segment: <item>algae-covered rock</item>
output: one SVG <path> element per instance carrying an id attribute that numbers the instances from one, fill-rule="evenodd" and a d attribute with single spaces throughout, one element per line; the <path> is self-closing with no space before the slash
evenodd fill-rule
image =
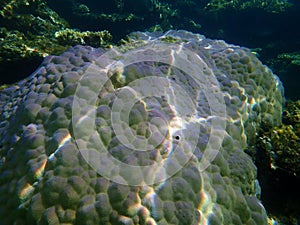
<path id="1" fill-rule="evenodd" d="M 111 34 L 107 31 L 91 32 L 90 31 L 82 32 L 70 29 L 65 29 L 63 30 L 57 31 L 55 34 L 55 38 L 56 38 L 59 44 L 68 46 L 70 45 L 74 45 L 78 44 L 87 45 L 95 47 L 100 47 L 100 46 L 104 47 L 104 46 L 108 45 L 108 43 L 112 38 Z"/>
<path id="2" fill-rule="evenodd" d="M 93 31 L 102 30 L 107 30 L 118 40 L 129 34 L 131 32 L 138 30 L 144 30 L 150 27 L 158 26 L 162 27 L 165 31 L 174 27 L 174 25 L 185 24 L 185 16 L 180 16 L 177 2 L 156 1 L 148 0 L 137 1 L 129 0 L 116 0 L 112 1 L 108 0 L 96 1 L 68 0 L 49 0 L 48 2 L 49 6 L 57 12 L 60 16 L 68 21 L 72 28 L 77 28 L 81 30 L 89 30 Z"/>
<path id="3" fill-rule="evenodd" d="M 259 9 L 263 10 L 267 12 L 276 13 L 280 13 L 286 11 L 290 6 L 291 8 L 292 4 L 287 0 L 245 0 L 229 1 L 223 0 L 210 0 L 205 7 L 206 10 L 211 11 L 218 12 L 216 11 L 231 10 L 236 10 L 236 11 L 240 10 Z"/>
<path id="4" fill-rule="evenodd" d="M 299 178 L 300 170 L 299 164 L 300 162 L 300 139 L 299 124 L 300 101 L 288 101 L 285 106 L 283 113 L 283 124 L 268 131 L 260 133 L 257 143 L 256 164 L 258 167 L 259 173 L 259 177 L 262 187 L 262 201 L 265 202 L 265 206 L 270 216 L 280 224 L 298 224 L 300 220 L 299 213 L 300 208 L 298 191 L 300 186 Z M 285 210 L 282 212 L 282 205 L 285 205 Z"/>
<path id="5" fill-rule="evenodd" d="M 53 54 L 59 54 L 67 50 L 70 46 L 78 44 L 88 44 L 95 47 L 99 47 L 108 44 L 112 37 L 107 31 L 99 32 L 82 32 L 69 29 L 70 25 L 55 12 L 49 8 L 46 1 L 40 0 L 31 0 L 11 1 L 7 0 L 2 3 L 0 7 L 0 24 L 1 28 L 0 33 L 0 64 L 2 77 L 0 83 L 6 82 L 11 83 L 15 81 L 20 77 L 28 76 L 33 70 L 42 60 L 46 56 Z"/>
<path id="6" fill-rule="evenodd" d="M 54 11 L 50 9 L 44 1 L 40 0 L 37 1 L 26 0 L 22 1 L 4 1 L 0 11 L 1 17 L 0 25 L 2 26 L 1 35 L 0 62 L 15 61 L 32 57 L 44 57 L 47 55 L 65 50 L 66 48 L 55 43 L 53 35 L 56 31 L 65 28 L 69 26 L 67 22 L 59 17 Z"/>
<path id="7" fill-rule="evenodd" d="M 290 53 L 284 53 L 277 55 L 278 59 L 284 60 L 293 65 L 295 65 L 299 67 L 300 65 L 300 52 L 294 52 Z"/>
<path id="8" fill-rule="evenodd" d="M 287 102 L 287 103 L 283 112 L 283 124 L 279 127 L 273 129 L 268 132 L 262 134 L 259 140 L 259 144 L 263 149 L 269 157 L 270 162 L 270 166 L 274 169 L 279 169 L 284 170 L 288 173 L 292 173 L 299 177 L 300 169 L 300 101 L 296 101 L 294 102 Z"/>

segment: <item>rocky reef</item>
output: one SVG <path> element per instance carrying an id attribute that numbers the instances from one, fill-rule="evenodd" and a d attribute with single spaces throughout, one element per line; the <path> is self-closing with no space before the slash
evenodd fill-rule
<path id="1" fill-rule="evenodd" d="M 109 45 L 111 40 L 115 43 L 131 32 L 138 30 L 159 31 L 165 31 L 169 29 L 183 29 L 204 34 L 208 36 L 221 39 L 244 46 L 262 49 L 261 59 L 269 65 L 286 83 L 288 96 L 299 95 L 295 86 L 295 78 L 284 79 L 287 73 L 279 65 L 287 63 L 288 59 L 282 54 L 291 54 L 299 49 L 297 28 L 299 19 L 298 13 L 300 6 L 298 1 L 254 1 L 250 0 L 244 1 L 228 1 L 218 0 L 196 1 L 144 0 L 139 2 L 118 0 L 110 1 L 93 1 L 69 0 L 60 1 L 54 0 L 25 0 L 19 1 L 5 0 L 0 10 L 1 20 L 0 38 L 1 42 L 0 51 L 1 74 L 10 73 L 10 76 L 3 76 L 1 83 L 11 83 L 25 77 L 33 71 L 47 54 L 58 54 L 64 51 L 71 45 L 85 43 L 94 47 L 104 44 Z M 57 33 L 69 36 L 62 43 L 58 40 L 54 34 Z M 287 74 L 295 72 L 295 67 L 291 67 Z M 64 29 L 73 29 L 72 34 Z M 100 43 L 94 41 L 100 39 Z"/>
<path id="2" fill-rule="evenodd" d="M 0 14 L 0 69 L 0 73 L 5 75 L 1 78 L 0 83 L 11 83 L 27 76 L 39 65 L 45 56 L 53 54 L 60 54 L 74 44 L 88 44 L 92 46 L 97 47 L 108 45 L 112 37 L 107 31 L 95 32 L 80 32 L 75 30 L 71 30 L 69 24 L 48 6 L 46 1 L 40 0 L 24 0 L 20 1 L 8 0 L 1 3 Z"/>
<path id="3" fill-rule="evenodd" d="M 210 0 L 212 1 L 207 1 L 207 3 L 205 7 L 205 10 L 217 12 L 215 11 L 232 10 L 240 11 L 243 10 L 256 9 L 260 9 L 266 12 L 276 13 L 280 13 L 286 11 L 293 4 L 286 0 L 245 0 L 226 1 L 224 0 Z"/>
<path id="4" fill-rule="evenodd" d="M 283 124 L 280 126 L 262 134 L 259 139 L 259 147 L 264 149 L 265 153 L 269 159 L 269 164 L 271 168 L 276 169 L 280 169 L 292 174 L 296 176 L 300 176 L 300 164 L 299 166 L 300 158 L 300 119 L 300 104 L 299 100 L 294 102 L 287 102 L 286 106 L 283 112 Z"/>
<path id="5" fill-rule="evenodd" d="M 273 151 L 269 153 L 273 164 L 272 165 L 275 169 L 278 167 L 290 173 L 295 174 L 295 176 L 300 176 L 300 164 L 299 166 L 300 158 L 300 129 L 300 104 L 299 100 L 294 102 L 288 102 L 283 113 L 283 125 L 267 133 L 264 138 L 268 137 L 269 142 L 272 146 L 271 151 Z"/>
<path id="6" fill-rule="evenodd" d="M 300 101 L 288 101 L 285 106 L 283 113 L 283 124 L 280 126 L 264 132 L 261 132 L 257 140 L 256 165 L 258 165 L 263 192 L 263 201 L 265 202 L 270 215 L 276 217 L 276 220 L 282 222 L 279 224 L 298 224 L 300 220 L 299 215 L 300 208 L 298 191 L 300 187 L 300 169 L 299 165 L 300 161 L 300 145 L 300 134 L 299 130 L 300 126 L 300 119 L 299 115 L 300 111 Z M 284 211 L 280 210 L 284 204 Z"/>
<path id="7" fill-rule="evenodd" d="M 0 14 L 1 16 L 1 42 L 2 42 L 0 51 L 1 55 L 0 62 L 18 60 L 22 57 L 27 58 L 35 56 L 38 57 L 44 57 L 50 53 L 55 53 L 55 49 L 58 48 L 57 43 L 53 42 L 53 34 L 58 30 L 63 29 L 69 26 L 67 22 L 59 17 L 54 11 L 49 8 L 45 2 L 39 1 L 23 0 L 25 1 L 5 1 L 1 6 Z M 60 51 L 65 50 L 62 45 Z"/>

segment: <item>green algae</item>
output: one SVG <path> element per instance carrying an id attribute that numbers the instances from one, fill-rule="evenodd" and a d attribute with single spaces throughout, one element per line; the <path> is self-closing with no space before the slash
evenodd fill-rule
<path id="1" fill-rule="evenodd" d="M 2 20 L 0 23 L 0 63 L 13 62 L 17 62 L 24 59 L 33 60 L 39 58 L 43 58 L 48 55 L 53 54 L 59 54 L 65 51 L 70 46 L 78 44 L 87 44 L 96 47 L 104 46 L 105 44 L 109 43 L 112 37 L 107 31 L 91 32 L 90 31 L 82 32 L 70 29 L 68 22 L 61 18 L 58 14 L 48 7 L 45 1 L 41 0 L 30 0 L 12 1 L 4 1 L 3 5 L 0 9 L 0 13 Z"/>
<path id="2" fill-rule="evenodd" d="M 76 30 L 70 29 L 65 29 L 58 31 L 55 33 L 55 37 L 60 45 L 75 45 L 77 44 L 88 45 L 95 47 L 105 46 L 112 38 L 111 34 L 107 31 L 90 32 L 90 31 L 81 32 Z"/>
<path id="3" fill-rule="evenodd" d="M 234 0 L 230 1 L 222 0 L 210 0 L 205 7 L 206 10 L 212 12 L 216 12 L 230 9 L 238 11 L 242 10 L 257 9 L 261 9 L 264 11 L 271 13 L 280 13 L 285 11 L 293 5 L 286 0 Z"/>
<path id="4" fill-rule="evenodd" d="M 283 53 L 278 55 L 277 58 L 282 60 L 287 61 L 292 64 L 298 66 L 300 66 L 300 52 L 293 52 L 289 53 Z"/>
<path id="5" fill-rule="evenodd" d="M 270 167 L 273 169 L 280 169 L 285 171 L 298 177 L 300 173 L 300 100 L 292 102 L 287 102 L 287 103 L 283 112 L 283 123 L 282 125 L 271 130 L 263 133 L 261 135 L 258 142 L 258 146 L 264 151 L 270 163 Z"/>

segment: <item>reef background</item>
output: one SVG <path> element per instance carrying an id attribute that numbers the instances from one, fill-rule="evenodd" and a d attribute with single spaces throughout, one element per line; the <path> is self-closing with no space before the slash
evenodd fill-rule
<path id="1" fill-rule="evenodd" d="M 150 31 L 174 29 L 183 29 L 202 34 L 210 38 L 223 39 L 228 42 L 251 48 L 259 55 L 262 61 L 266 64 L 280 77 L 284 84 L 287 98 L 295 100 L 300 97 L 300 90 L 297 86 L 299 79 L 296 74 L 300 72 L 300 33 L 298 26 L 300 5 L 299 1 L 273 0 L 262 1 L 246 0 L 229 1 L 219 0 L 179 0 L 175 1 L 167 0 L 144 0 L 140 1 L 124 0 L 85 1 L 81 0 L 23 0 L 19 1 L 3 0 L 0 3 L 0 39 L 1 43 L 0 52 L 1 83 L 12 83 L 29 74 L 35 69 L 46 55 L 60 53 L 70 46 L 78 44 L 86 44 L 96 47 L 102 46 L 110 41 L 117 42 L 131 32 L 148 30 Z M 109 32 L 99 32 L 105 30 Z M 6 76 L 7 72 L 11 76 Z"/>
<path id="2" fill-rule="evenodd" d="M 39 65 L 45 56 L 52 54 L 59 54 L 71 46 L 78 44 L 90 45 L 94 47 L 104 47 L 122 42 L 131 31 L 165 31 L 171 29 L 183 29 L 202 34 L 210 38 L 222 39 L 227 42 L 251 48 L 256 55 L 278 75 L 283 83 L 287 100 L 300 100 L 300 89 L 298 85 L 300 81 L 300 32 L 299 28 L 300 14 L 300 2 L 296 0 L 292 1 L 280 0 L 268 0 L 264 1 L 246 0 L 225 1 L 221 0 L 143 0 L 139 1 L 129 0 L 107 0 L 99 1 L 69 0 L 0 0 L 0 85 L 10 84 L 30 75 Z M 249 153 L 257 161 L 262 187 L 262 200 L 270 214 L 281 218 L 284 224 L 298 224 L 300 212 L 299 182 L 299 134 L 299 102 L 289 102 L 286 108 L 282 127 L 259 134 L 260 140 L 255 151 Z M 286 211 L 280 210 L 287 207 Z"/>

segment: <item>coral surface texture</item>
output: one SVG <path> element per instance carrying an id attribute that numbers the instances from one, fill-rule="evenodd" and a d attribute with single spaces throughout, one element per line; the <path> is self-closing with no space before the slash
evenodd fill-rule
<path id="1" fill-rule="evenodd" d="M 228 224 L 267 225 L 267 214 L 259 199 L 260 189 L 256 176 L 256 167 L 245 151 L 253 146 L 259 129 L 268 129 L 280 125 L 283 99 L 283 88 L 278 78 L 247 49 L 184 31 L 169 31 L 165 33 L 133 33 L 120 46 L 109 49 L 94 48 L 86 46 L 74 46 L 59 56 L 48 56 L 37 70 L 29 77 L 2 90 L 0 94 L 0 225 L 22 224 L 91 224 L 175 224 L 181 225 L 196 224 Z"/>

